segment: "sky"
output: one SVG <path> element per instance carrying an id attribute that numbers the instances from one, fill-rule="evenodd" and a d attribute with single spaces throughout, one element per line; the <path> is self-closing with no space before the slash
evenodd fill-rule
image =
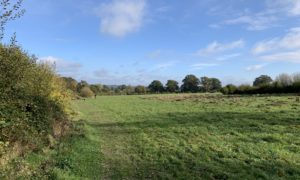
<path id="1" fill-rule="evenodd" d="M 137 85 L 148 85 L 153 80 L 161 80 L 164 84 L 169 78 L 181 82 L 186 75 L 193 74 L 199 77 L 205 76 L 219 78 L 225 85 L 230 83 L 237 84 L 249 84 L 259 75 L 266 74 L 274 78 L 281 73 L 293 73 L 300 72 L 300 0 L 183 0 L 52 0 L 24 0 L 23 6 L 27 11 L 22 18 L 7 24 L 5 42 L 16 31 L 18 43 L 28 52 L 37 56 L 40 61 L 55 63 L 57 73 L 63 76 L 70 76 L 78 80 L 86 80 L 90 83 L 98 83 L 112 85 L 120 84 Z"/>

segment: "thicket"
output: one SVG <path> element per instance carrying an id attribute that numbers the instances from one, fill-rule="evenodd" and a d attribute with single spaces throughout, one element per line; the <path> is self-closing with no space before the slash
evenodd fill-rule
<path id="1" fill-rule="evenodd" d="M 30 55 L 20 48 L 12 44 L 8 46 L 0 44 L 0 127 L 0 157 L 6 153 L 7 147 L 11 146 L 15 143 L 20 143 L 23 149 L 27 147 L 34 149 L 38 148 L 47 144 L 49 140 L 48 135 L 52 134 L 54 136 L 60 134 L 57 129 L 63 124 L 67 124 L 68 120 L 68 114 L 70 113 L 69 104 L 70 97 L 67 91 L 66 92 L 64 81 L 55 74 L 52 67 L 47 64 L 42 64 L 38 63 L 37 58 Z"/>
<path id="2" fill-rule="evenodd" d="M 281 74 L 273 81 L 269 76 L 265 75 L 262 75 L 254 80 L 253 85 L 254 86 L 248 85 L 244 85 L 236 86 L 231 84 L 226 86 L 221 89 L 222 94 L 282 94 L 293 93 L 300 94 L 300 74 L 295 74 L 291 75 L 285 74 Z"/>

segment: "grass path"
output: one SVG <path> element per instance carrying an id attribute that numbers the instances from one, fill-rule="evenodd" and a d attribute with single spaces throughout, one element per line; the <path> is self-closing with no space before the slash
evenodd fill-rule
<path id="1" fill-rule="evenodd" d="M 223 179 L 255 179 L 300 178 L 300 105 L 294 102 L 294 97 L 238 97 L 234 98 L 199 96 L 191 97 L 184 97 L 180 95 L 166 95 L 162 96 L 133 96 L 101 97 L 84 101 L 74 102 L 75 109 L 80 112 L 79 118 L 86 123 L 87 136 L 88 141 L 76 142 L 74 153 L 71 157 L 77 165 L 72 171 L 76 175 L 90 179 Z"/>

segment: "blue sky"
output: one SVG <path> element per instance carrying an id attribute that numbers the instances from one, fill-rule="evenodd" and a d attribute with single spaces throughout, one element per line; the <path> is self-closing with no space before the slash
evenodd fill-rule
<path id="1" fill-rule="evenodd" d="M 21 19 L 8 24 L 6 31 L 7 38 L 16 32 L 18 41 L 26 51 L 39 57 L 41 61 L 55 62 L 57 73 L 66 76 L 71 76 L 79 80 L 84 79 L 91 83 L 145 85 L 156 79 L 160 80 L 164 83 L 169 79 L 174 79 L 180 81 L 188 74 L 194 74 L 199 77 L 203 76 L 216 77 L 222 80 L 223 84 L 232 83 L 236 84 L 251 83 L 254 78 L 262 74 L 267 74 L 273 77 L 281 73 L 294 73 L 300 71 L 300 0 L 192 0 L 89 0 L 24 0 L 24 7 L 27 12 Z"/>

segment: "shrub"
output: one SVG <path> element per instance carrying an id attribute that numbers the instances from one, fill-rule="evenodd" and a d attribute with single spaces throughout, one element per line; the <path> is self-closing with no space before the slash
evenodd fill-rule
<path id="1" fill-rule="evenodd" d="M 84 97 L 88 98 L 94 96 L 94 94 L 92 90 L 88 87 L 84 87 L 80 90 L 80 94 L 83 98 Z"/>
<path id="2" fill-rule="evenodd" d="M 65 89 L 63 83 L 58 76 L 57 77 L 49 64 L 38 64 L 36 58 L 25 53 L 20 47 L 0 45 L 0 123 L 0 141 L 5 142 L 14 142 L 19 141 L 25 143 L 31 141 L 36 143 L 39 140 L 46 140 L 46 134 L 52 133 L 52 126 L 55 121 L 65 121 L 70 110 L 68 105 L 69 95 Z"/>

